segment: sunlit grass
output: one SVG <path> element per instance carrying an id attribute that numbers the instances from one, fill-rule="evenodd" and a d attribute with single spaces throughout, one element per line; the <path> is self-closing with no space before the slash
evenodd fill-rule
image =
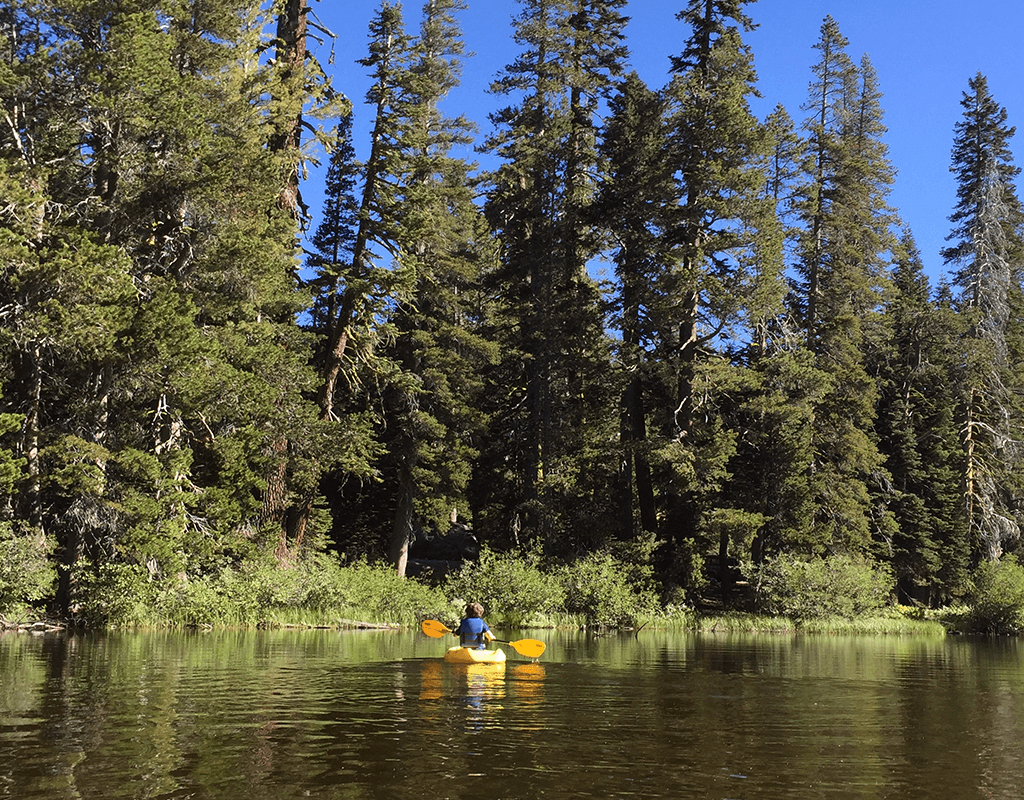
<path id="1" fill-rule="evenodd" d="M 767 633 L 790 632 L 795 630 L 796 626 L 792 620 L 786 617 L 778 617 L 735 612 L 719 615 L 698 616 L 694 621 L 694 628 L 700 632 L 713 633 Z"/>
<path id="2" fill-rule="evenodd" d="M 941 623 L 922 619 L 912 619 L 902 616 L 882 616 L 853 619 L 835 618 L 812 619 L 799 621 L 798 630 L 803 633 L 858 635 L 897 635 L 935 637 L 940 638 L 946 636 L 946 630 Z"/>
<path id="3" fill-rule="evenodd" d="M 790 633 L 868 635 L 905 635 L 939 637 L 946 635 L 946 627 L 939 621 L 932 619 L 915 619 L 897 614 L 851 619 L 836 617 L 797 620 L 787 617 L 735 612 L 715 615 L 699 615 L 683 621 L 654 620 L 653 626 L 686 629 L 704 633 Z"/>

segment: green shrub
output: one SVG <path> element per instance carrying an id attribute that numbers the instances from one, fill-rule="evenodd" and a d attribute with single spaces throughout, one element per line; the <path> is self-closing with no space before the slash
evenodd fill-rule
<path id="1" fill-rule="evenodd" d="M 443 615 L 448 606 L 443 593 L 413 579 L 399 577 L 392 566 L 383 564 L 373 565 L 361 562 L 341 569 L 340 575 L 348 609 L 352 615 L 368 621 L 412 624 L 423 618 Z"/>
<path id="2" fill-rule="evenodd" d="M 754 576 L 755 595 L 759 608 L 765 613 L 790 617 L 796 620 L 840 617 L 851 619 L 857 616 L 876 612 L 888 603 L 894 584 L 891 574 L 885 569 L 866 560 L 843 555 L 835 555 L 827 558 L 803 561 L 781 556 L 768 560 L 750 570 Z"/>
<path id="3" fill-rule="evenodd" d="M 346 619 L 413 624 L 426 616 L 443 617 L 450 607 L 444 594 L 414 580 L 399 578 L 391 566 L 362 563 L 343 567 L 333 555 L 321 552 L 293 565 L 281 566 L 271 555 L 202 575 L 177 575 L 160 581 L 152 580 L 145 566 L 126 564 L 106 564 L 95 567 L 85 561 L 76 566 L 75 578 L 77 619 L 90 626 L 122 626 L 136 624 L 160 624 L 178 627 L 296 624 L 335 625 Z"/>
<path id="4" fill-rule="evenodd" d="M 608 552 L 593 553 L 562 568 L 558 574 L 565 592 L 565 609 L 568 613 L 580 615 L 587 626 L 621 627 L 635 624 L 638 618 L 653 614 L 657 607 L 657 600 L 648 569 L 623 560 Z"/>
<path id="5" fill-rule="evenodd" d="M 10 523 L 0 523 L 0 615 L 10 615 L 27 613 L 29 607 L 51 596 L 56 580 L 56 571 L 47 560 L 53 544 L 47 539 L 36 535 L 23 536 L 15 534 Z"/>
<path id="6" fill-rule="evenodd" d="M 160 593 L 157 600 L 157 612 L 164 622 L 172 626 L 195 627 L 212 626 L 242 622 L 244 616 L 242 607 L 224 589 L 222 575 L 177 580 L 169 587 Z"/>
<path id="7" fill-rule="evenodd" d="M 283 622 L 297 624 L 336 624 L 348 618 L 371 622 L 413 623 L 426 616 L 438 616 L 447 606 L 441 593 L 413 580 L 399 578 L 391 566 L 361 563 L 343 568 L 331 554 L 317 554 L 294 565 L 282 566 L 271 558 L 244 564 L 241 568 L 227 569 L 216 575 L 177 583 L 161 594 L 159 605 L 160 616 L 170 625 L 193 626 L 222 624 L 273 625 Z"/>
<path id="8" fill-rule="evenodd" d="M 345 576 L 351 572 L 343 568 L 336 558 L 326 553 L 318 553 L 303 564 L 300 573 L 301 586 L 291 593 L 296 603 L 306 609 L 324 617 L 339 615 L 351 605 L 353 592 L 348 586 L 349 582 Z"/>
<path id="9" fill-rule="evenodd" d="M 930 612 L 930 616 L 948 631 L 958 633 L 969 633 L 972 628 L 972 607 L 961 603 L 951 605 L 945 606 Z"/>
<path id="10" fill-rule="evenodd" d="M 286 610 L 307 609 L 307 601 L 311 589 L 324 581 L 317 569 L 304 564 L 293 566 L 281 566 L 271 555 L 258 559 L 245 562 L 238 568 L 225 569 L 220 573 L 218 581 L 219 591 L 232 601 L 239 623 L 252 624 L 264 624 L 277 612 Z M 319 612 L 325 610 L 319 607 L 311 610 Z"/>
<path id="11" fill-rule="evenodd" d="M 974 631 L 997 634 L 1015 634 L 1024 629 L 1024 570 L 1013 556 L 1007 556 L 997 562 L 985 562 L 977 570 L 974 582 L 975 588 L 970 598 L 970 625 Z"/>
<path id="12" fill-rule="evenodd" d="M 75 564 L 72 576 L 73 595 L 71 606 L 75 620 L 90 627 L 102 627 L 106 626 L 123 627 L 152 621 L 156 599 L 156 586 L 151 580 L 147 569 L 143 565 L 122 563 L 110 563 L 95 565 L 87 561 L 81 561 Z"/>
<path id="13" fill-rule="evenodd" d="M 457 605 L 475 601 L 483 604 L 488 620 L 492 623 L 499 622 L 513 627 L 521 626 L 562 610 L 565 597 L 563 585 L 558 579 L 540 568 L 540 557 L 538 553 L 517 550 L 504 553 L 499 553 L 484 547 L 477 562 L 464 564 L 459 570 L 448 577 L 442 588 L 447 595 L 457 599 Z"/>

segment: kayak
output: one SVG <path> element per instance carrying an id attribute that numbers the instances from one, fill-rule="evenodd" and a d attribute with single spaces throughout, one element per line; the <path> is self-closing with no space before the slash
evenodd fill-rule
<path id="1" fill-rule="evenodd" d="M 448 649 L 444 657 L 445 661 L 456 664 L 471 664 L 482 663 L 503 664 L 506 660 L 506 653 L 502 649 L 485 650 L 459 646 L 455 646 Z"/>

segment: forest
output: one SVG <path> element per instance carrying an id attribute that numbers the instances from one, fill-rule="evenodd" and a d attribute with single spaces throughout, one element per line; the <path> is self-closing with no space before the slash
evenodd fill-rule
<path id="1" fill-rule="evenodd" d="M 806 103 L 757 118 L 749 102 L 758 93 L 754 54 L 743 39 L 757 24 L 752 0 L 679 0 L 686 39 L 659 88 L 646 85 L 630 68 L 624 0 L 519 0 L 513 31 L 520 51 L 490 87 L 502 100 L 486 137 L 442 103 L 459 81 L 465 57 L 459 14 L 468 0 L 427 0 L 412 30 L 399 3 L 383 0 L 369 27 L 365 53 L 340 53 L 371 76 L 368 157 L 356 159 L 351 102 L 323 64 L 331 39 L 306 0 L 6 0 L 0 15 L 0 616 L 33 607 L 94 624 L 145 618 L 147 608 L 190 593 L 219 601 L 289 580 L 308 591 L 348 568 L 394 587 L 441 580 L 416 558 L 452 530 L 473 543 L 470 562 L 452 567 L 463 584 L 483 564 L 563 576 L 562 592 L 578 577 L 639 588 L 660 608 L 691 607 L 714 595 L 724 608 L 774 609 L 771 588 L 812 576 L 842 595 L 840 574 L 860 576 L 890 601 L 924 610 L 966 602 L 1000 579 L 1024 609 L 1024 573 L 1017 564 L 1024 492 L 1024 224 L 1006 114 L 981 73 L 966 77 L 948 165 L 958 187 L 943 258 L 950 278 L 931 286 L 910 230 L 888 199 L 896 176 L 886 148 L 882 88 L 868 56 L 854 61 L 836 20 L 826 16 L 812 44 Z M 314 230 L 302 192 L 314 154 L 327 153 L 322 215 Z M 494 165 L 484 171 L 466 155 L 475 151 Z"/>

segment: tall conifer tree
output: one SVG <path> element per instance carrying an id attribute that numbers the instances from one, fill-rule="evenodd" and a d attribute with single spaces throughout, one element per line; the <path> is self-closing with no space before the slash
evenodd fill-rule
<path id="1" fill-rule="evenodd" d="M 819 54 L 805 109 L 811 113 L 804 124 L 809 136 L 804 169 L 806 180 L 800 212 L 804 227 L 800 235 L 799 285 L 796 310 L 817 367 L 832 376 L 831 389 L 815 408 L 813 436 L 816 456 L 812 469 L 817 508 L 815 520 L 818 546 L 865 550 L 874 531 L 882 536 L 892 522 L 872 492 L 886 482 L 873 432 L 876 385 L 866 368 L 865 353 L 880 336 L 876 330 L 878 304 L 883 298 L 893 217 L 885 201 L 893 178 L 881 136 L 884 130 L 874 72 L 867 59 L 859 70 L 846 54 L 847 41 L 831 16 L 822 23 L 820 40 L 814 45 Z"/>
<path id="2" fill-rule="evenodd" d="M 455 15 L 465 7 L 459 0 L 433 0 L 424 6 L 419 38 L 408 37 L 399 5 L 384 4 L 371 24 L 370 54 L 361 62 L 371 68 L 374 81 L 368 97 L 376 106 L 369 159 L 360 171 L 352 164 L 350 148 L 341 146 L 332 159 L 328 214 L 317 234 L 324 310 L 324 386 L 321 396 L 321 415 L 347 428 L 349 440 L 371 409 L 376 419 L 378 456 L 372 467 L 378 480 L 343 495 L 346 522 L 338 521 L 336 536 L 387 556 L 404 576 L 409 546 L 418 530 L 443 528 L 452 514 L 467 513 L 465 494 L 474 447 L 473 438 L 483 419 L 471 406 L 482 365 L 488 360 L 488 347 L 472 330 L 480 258 L 490 237 L 473 199 L 468 165 L 451 152 L 471 143 L 471 124 L 463 118 L 450 119 L 441 114 L 440 103 L 458 83 L 463 44 Z M 390 524 L 389 542 L 374 541 L 374 532 Z M 358 201 L 352 194 L 356 173 L 362 176 L 362 193 Z M 346 475 L 338 473 L 333 480 L 342 485 Z"/>
<path id="3" fill-rule="evenodd" d="M 81 558 L 96 566 L 110 559 L 155 578 L 179 575 L 227 549 L 245 547 L 257 536 L 263 482 L 274 461 L 270 444 L 284 430 L 301 442 L 312 419 L 300 393 L 307 384 L 306 344 L 293 319 L 301 305 L 293 274 L 295 221 L 267 206 L 279 179 L 261 124 L 263 93 L 253 88 L 251 69 L 262 23 L 259 6 L 241 1 L 234 5 L 125 3 L 38 3 L 31 20 L 55 38 L 42 95 L 49 113 L 74 115 L 75 124 L 25 130 L 48 154 L 49 168 L 37 175 L 40 197 L 31 238 L 3 290 L 14 292 L 26 334 L 7 339 L 19 374 L 7 402 L 30 409 L 35 421 L 24 429 L 30 459 L 26 516 L 57 535 L 66 569 L 63 600 L 70 603 Z M 83 130 L 85 148 L 65 134 Z"/>
<path id="4" fill-rule="evenodd" d="M 650 406 L 657 402 L 670 402 L 659 390 L 658 365 L 663 353 L 662 334 L 669 324 L 672 288 L 664 278 L 673 261 L 667 234 L 668 210 L 676 193 L 667 155 L 666 103 L 660 94 L 647 88 L 636 73 L 630 73 L 609 104 L 611 115 L 603 135 L 602 150 L 607 170 L 591 214 L 611 242 L 618 286 L 613 319 L 621 333 L 620 361 L 627 375 L 621 402 L 619 489 L 619 535 L 629 538 L 657 530 L 657 508 L 651 469 Z"/>
<path id="5" fill-rule="evenodd" d="M 399 124 L 397 106 L 409 55 L 409 42 L 400 5 L 385 2 L 371 21 L 369 53 L 359 62 L 370 70 L 372 83 L 367 93 L 367 101 L 374 109 L 369 155 L 361 170 L 362 185 L 358 201 L 358 222 L 345 263 L 333 266 L 338 278 L 337 297 L 331 301 L 335 309 L 335 318 L 326 324 L 327 339 L 322 351 L 321 382 L 318 399 L 321 417 L 326 420 L 335 420 L 348 399 L 341 390 L 355 379 L 354 365 L 371 364 L 369 373 L 388 371 L 385 365 L 372 366 L 380 339 L 388 333 L 378 329 L 378 320 L 385 309 L 403 290 L 404 278 L 391 268 L 391 258 L 395 255 L 394 230 L 397 211 L 394 190 L 394 177 L 399 166 Z"/>
<path id="6" fill-rule="evenodd" d="M 951 169 L 957 179 L 957 204 L 950 218 L 954 226 L 942 257 L 957 269 L 952 277 L 959 292 L 957 305 L 969 323 L 964 343 L 964 372 L 961 378 L 965 514 L 979 558 L 997 559 L 1010 541 L 1018 539 L 1021 521 L 1019 513 L 1020 487 L 1014 476 L 1021 462 L 1022 429 L 1019 397 L 1022 385 L 1018 363 L 1020 344 L 1013 339 L 1011 320 L 1020 316 L 1020 278 L 1024 255 L 1024 243 L 1021 238 L 1022 211 L 1014 182 L 1021 169 L 1014 166 L 1008 142 L 1016 130 L 1006 124 L 1007 111 L 991 97 L 986 78 L 979 73 L 971 79 L 962 100 L 963 118 L 956 124 Z"/>
<path id="7" fill-rule="evenodd" d="M 895 533 L 881 544 L 880 555 L 892 565 L 903 598 L 936 605 L 958 596 L 964 588 L 970 550 L 960 496 L 962 464 L 957 427 L 957 389 L 952 379 L 956 372 L 961 323 L 947 304 L 933 302 L 916 245 L 909 233 L 903 235 L 894 266 L 894 291 L 885 309 L 892 328 L 892 342 L 877 370 L 880 391 L 878 421 L 880 444 L 892 482 L 891 503 L 897 526 Z"/>
<path id="8" fill-rule="evenodd" d="M 605 333 L 598 288 L 586 267 L 597 246 L 583 221 L 593 192 L 592 176 L 596 160 L 596 113 L 599 102 L 623 68 L 624 0 L 521 0 L 522 9 L 515 21 L 515 38 L 525 49 L 492 86 L 495 93 L 512 98 L 512 104 L 492 116 L 496 129 L 485 146 L 503 162 L 493 174 L 486 210 L 493 229 L 502 239 L 501 265 L 492 276 L 499 303 L 497 322 L 502 332 L 504 358 L 493 377 L 496 423 L 477 500 L 492 531 L 517 539 L 520 531 L 564 550 L 592 537 L 609 498 L 608 485 L 614 478 L 614 457 L 609 447 L 614 389 L 607 381 L 610 346 Z"/>
<path id="9" fill-rule="evenodd" d="M 741 37 L 755 27 L 742 0 L 693 0 L 676 16 L 691 27 L 683 52 L 672 60 L 673 79 L 666 89 L 672 134 L 669 156 L 677 183 L 677 199 L 669 222 L 668 239 L 675 251 L 675 262 L 662 279 L 672 284 L 676 304 L 670 324 L 660 334 L 673 351 L 668 355 L 675 376 L 670 413 L 661 419 L 662 430 L 673 442 L 662 453 L 676 475 L 670 507 L 662 533 L 669 552 L 705 546 L 703 540 L 711 535 L 713 511 L 725 503 L 723 491 L 729 478 L 727 462 L 734 455 L 736 438 L 723 414 L 722 391 L 739 377 L 727 349 L 755 334 L 752 330 L 771 304 L 761 294 L 766 286 L 780 287 L 781 244 L 774 202 L 765 191 L 771 138 L 749 109 L 749 99 L 757 94 L 752 55 Z"/>
<path id="10" fill-rule="evenodd" d="M 385 345 L 396 333 L 391 318 L 395 306 L 407 299 L 412 277 L 399 258 L 398 227 L 398 185 L 403 165 L 403 93 L 408 77 L 412 46 L 400 4 L 384 1 L 370 22 L 368 52 L 358 63 L 367 68 L 372 82 L 365 98 L 373 110 L 369 154 L 364 163 L 357 163 L 350 141 L 350 121 L 338 126 L 337 149 L 333 151 L 324 220 L 316 235 L 317 254 L 312 263 L 318 272 L 315 322 L 320 339 L 316 360 L 319 382 L 317 397 L 320 419 L 329 426 L 337 449 L 324 480 L 332 499 L 335 542 L 375 556 L 385 555 L 386 545 L 379 532 L 388 526 L 389 506 L 378 494 L 383 446 L 378 435 L 383 418 L 381 395 L 399 371 Z M 306 498 L 306 514 L 312 512 L 313 495 Z"/>
<path id="11" fill-rule="evenodd" d="M 402 80 L 400 162 L 397 176 L 399 208 L 395 231 L 397 259 L 415 278 L 415 285 L 392 317 L 396 335 L 387 349 L 402 372 L 386 390 L 386 485 L 395 498 L 389 557 L 400 575 L 405 575 L 409 547 L 418 529 L 444 530 L 461 515 L 468 518 L 466 493 L 478 438 L 484 421 L 477 407 L 481 390 L 480 375 L 495 353 L 477 331 L 476 306 L 480 298 L 480 263 L 490 251 L 489 232 L 474 199 L 469 174 L 471 166 L 454 154 L 455 148 L 471 144 L 473 126 L 464 118 L 450 119 L 441 112 L 440 103 L 459 82 L 463 47 L 456 14 L 466 8 L 463 0 L 431 0 L 424 7 L 419 38 L 411 49 L 409 67 Z"/>

